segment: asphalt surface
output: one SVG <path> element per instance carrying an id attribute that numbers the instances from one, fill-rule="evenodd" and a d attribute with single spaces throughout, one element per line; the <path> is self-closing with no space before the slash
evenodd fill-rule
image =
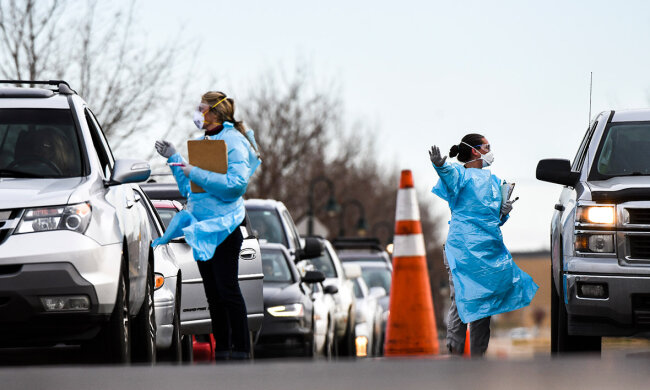
<path id="1" fill-rule="evenodd" d="M 127 367 L 105 366 L 70 366 L 64 365 L 9 367 L 0 368 L 0 389 L 72 389 L 77 390 L 130 389 L 181 390 L 198 389 L 284 389 L 386 389 L 397 390 L 420 389 L 561 389 L 648 389 L 650 385 L 650 352 L 630 353 L 626 354 L 600 358 L 584 357 L 561 359 L 539 358 L 522 361 L 474 360 L 447 357 L 396 359 L 389 358 L 331 362 L 321 361 L 256 361 L 252 363 L 229 363 L 217 365 L 198 364 L 183 366 L 133 366 Z"/>

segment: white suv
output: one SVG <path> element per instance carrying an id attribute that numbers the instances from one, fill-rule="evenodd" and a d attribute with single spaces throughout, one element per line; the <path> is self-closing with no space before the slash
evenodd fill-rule
<path id="1" fill-rule="evenodd" d="M 80 344 L 98 360 L 114 362 L 151 361 L 155 359 L 155 317 L 153 303 L 153 262 L 149 221 L 133 206 L 141 199 L 134 194 L 135 184 L 124 184 L 145 180 L 151 172 L 146 161 L 115 160 L 97 120 L 85 102 L 64 81 L 13 81 L 8 84 L 46 85 L 52 88 L 0 88 L 0 346 L 51 345 L 59 343 Z"/>

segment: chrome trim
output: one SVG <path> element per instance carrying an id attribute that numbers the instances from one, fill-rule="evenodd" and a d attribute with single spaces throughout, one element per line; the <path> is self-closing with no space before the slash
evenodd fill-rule
<path id="1" fill-rule="evenodd" d="M 262 273 L 260 273 L 256 274 L 238 275 L 238 281 L 247 280 L 263 279 L 264 276 Z M 197 278 L 193 279 L 186 279 L 182 281 L 182 283 L 187 284 L 194 284 L 203 283 L 202 278 Z"/>

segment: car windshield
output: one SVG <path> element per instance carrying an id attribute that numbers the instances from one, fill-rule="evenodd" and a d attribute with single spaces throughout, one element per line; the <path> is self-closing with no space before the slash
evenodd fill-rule
<path id="1" fill-rule="evenodd" d="M 369 288 L 378 287 L 383 287 L 387 294 L 390 294 L 390 289 L 392 277 L 391 273 L 388 269 L 384 268 L 372 267 L 362 267 L 362 276 L 366 284 Z"/>
<path id="2" fill-rule="evenodd" d="M 326 278 L 336 278 L 337 276 L 333 261 L 328 251 L 326 249 L 323 254 L 319 257 L 315 258 L 309 260 L 316 270 L 320 271 L 324 273 Z"/>
<path id="3" fill-rule="evenodd" d="M 647 153 L 650 148 L 650 122 L 638 122 L 636 123 L 622 123 L 618 124 L 614 123 L 610 126 L 606 137 L 601 147 L 596 163 L 597 170 L 599 174 L 606 176 L 650 175 L 650 154 Z"/>
<path id="4" fill-rule="evenodd" d="M 278 250 L 272 250 L 264 249 L 261 251 L 262 255 L 262 264 L 263 268 L 264 282 L 278 282 L 289 283 L 293 281 L 290 269 L 286 259 L 282 251 Z"/>
<path id="5" fill-rule="evenodd" d="M 279 215 L 275 210 L 257 210 L 253 209 L 251 210 L 247 210 L 253 230 L 256 231 L 260 240 L 265 240 L 270 243 L 276 243 L 288 246 Z"/>
<path id="6" fill-rule="evenodd" d="M 58 109 L 0 109 L 0 177 L 25 177 L 48 178 L 79 177 L 83 175 L 81 154 L 75 125 L 70 110 Z"/>
<path id="7" fill-rule="evenodd" d="M 159 215 L 163 222 L 165 229 L 168 227 L 170 222 L 174 216 L 177 212 L 178 211 L 174 208 L 156 208 L 157 211 Z"/>

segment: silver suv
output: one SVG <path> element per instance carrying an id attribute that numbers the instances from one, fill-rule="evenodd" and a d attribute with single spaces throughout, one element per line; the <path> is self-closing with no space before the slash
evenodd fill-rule
<path id="1" fill-rule="evenodd" d="M 79 344 L 97 360 L 115 362 L 155 360 L 155 317 L 153 303 L 153 262 L 149 222 L 134 206 L 141 198 L 134 195 L 135 182 L 145 180 L 150 174 L 149 163 L 136 160 L 115 160 L 97 120 L 85 102 L 64 81 L 10 81 L 3 84 L 45 85 L 51 88 L 0 88 L 0 346 L 49 345 L 60 343 Z"/>
<path id="2" fill-rule="evenodd" d="M 573 161 L 553 159 L 539 161 L 537 179 L 564 185 L 551 222 L 552 292 L 552 352 L 600 351 L 602 336 L 615 336 L 650 335 L 650 179 L 650 110 L 608 111 L 599 114 L 588 129 Z"/>

